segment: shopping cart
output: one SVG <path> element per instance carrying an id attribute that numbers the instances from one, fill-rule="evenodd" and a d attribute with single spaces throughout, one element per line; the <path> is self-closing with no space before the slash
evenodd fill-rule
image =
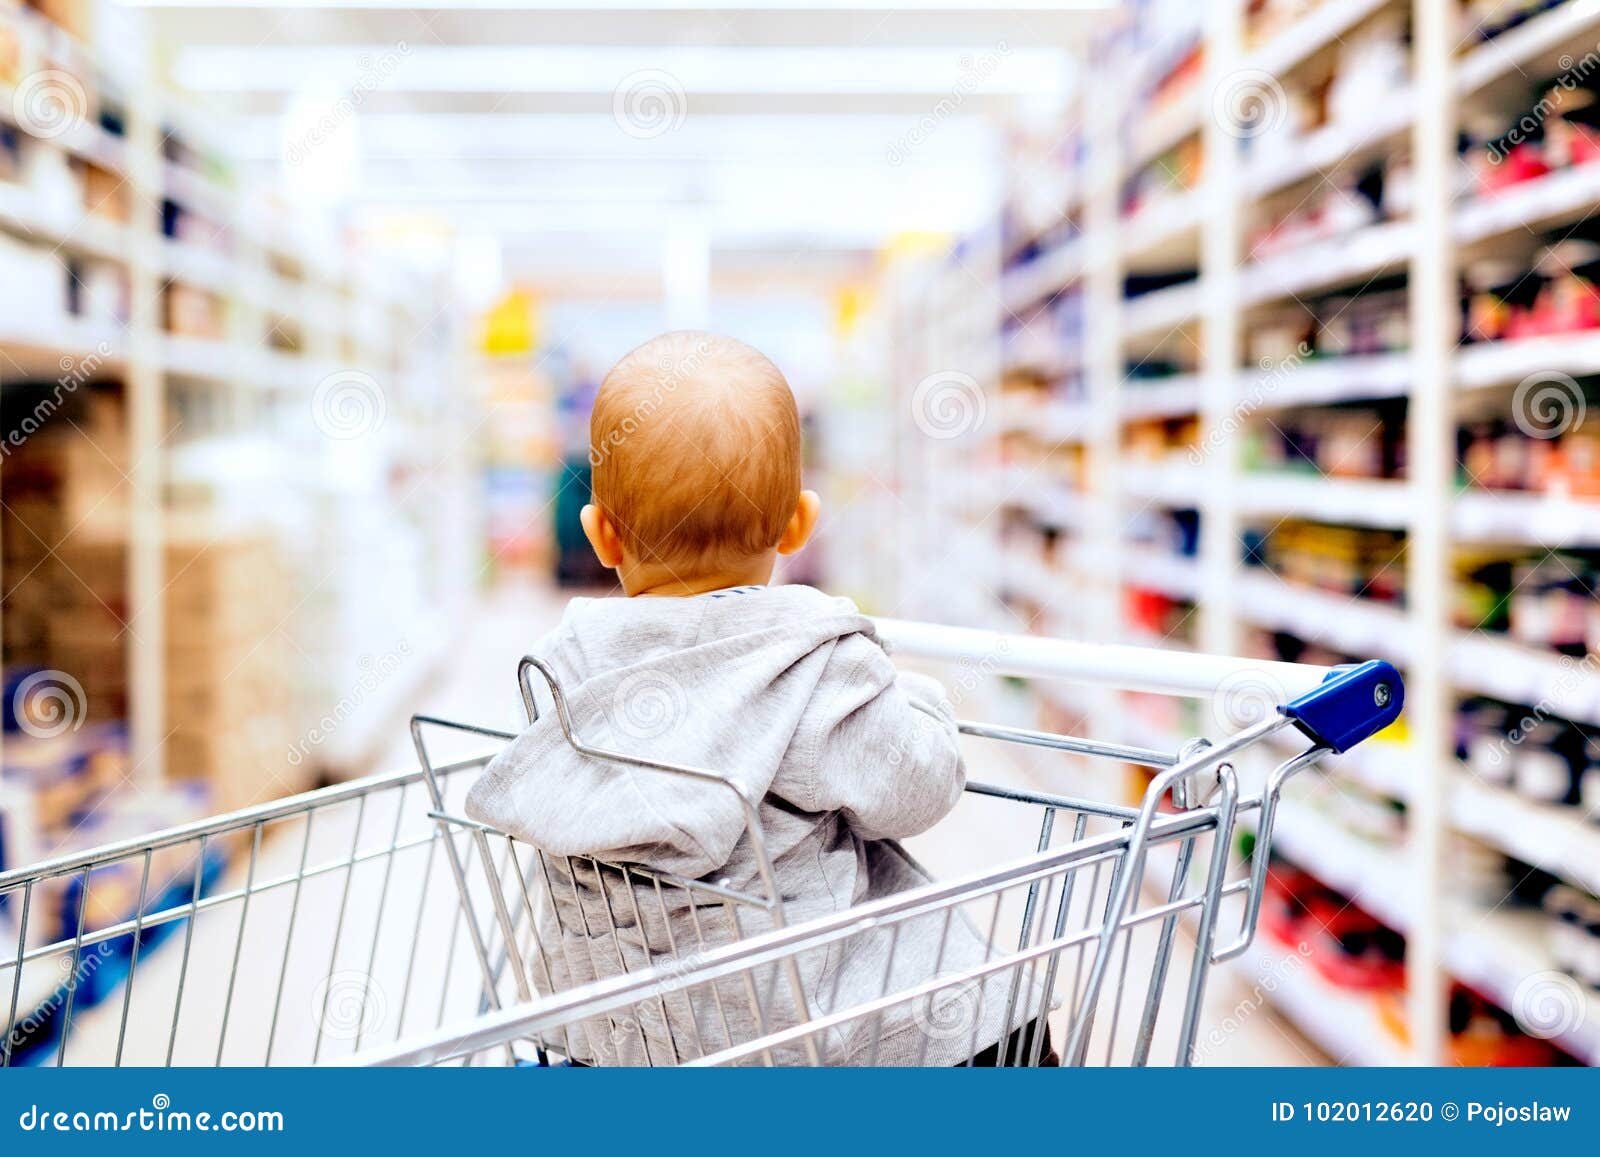
<path id="1" fill-rule="evenodd" d="M 0 920 L 13 922 L 14 950 L 0 952 L 0 1000 L 10 997 L 0 1064 L 526 1063 L 653 1064 L 921 1063 L 953 1053 L 986 1064 L 1091 1063 L 1192 1063 L 1209 969 L 1249 948 L 1258 919 L 1280 793 L 1291 776 L 1387 727 L 1401 711 L 1402 682 L 1384 662 L 1334 669 L 1083 644 L 884 620 L 878 627 L 899 658 L 958 664 L 961 687 L 998 674 L 1172 695 L 1271 702 L 1274 710 L 1213 742 L 1199 737 L 1173 752 L 1007 726 L 962 722 L 962 733 L 1080 767 L 1142 767 L 1154 773 L 1137 808 L 974 781 L 952 818 L 974 863 L 935 882 L 820 916 L 796 919 L 796 898 L 781 896 L 754 800 L 715 772 L 586 745 L 547 666 L 526 658 L 518 676 L 530 718 L 542 684 L 567 740 L 586 754 L 649 774 L 697 778 L 737 796 L 756 867 L 753 884 L 682 878 L 636 865 L 552 855 L 464 817 L 465 790 L 512 733 L 424 716 L 412 720 L 419 770 L 378 776 L 0 875 Z M 1240 753 L 1292 728 L 1307 740 L 1275 766 L 1258 792 L 1242 793 L 1234 764 Z M 841 961 L 870 960 L 882 973 L 866 996 L 857 974 L 841 999 Z M 1230 881 L 1235 832 L 1254 826 L 1248 869 Z M 485 745 L 464 758 L 440 760 L 435 747 L 465 738 Z M 1161 1016 L 1175 990 L 1183 1002 L 1176 1017 Z M 1243 909 L 1224 928 L 1224 902 Z M 978 958 L 948 946 L 981 944 Z"/>

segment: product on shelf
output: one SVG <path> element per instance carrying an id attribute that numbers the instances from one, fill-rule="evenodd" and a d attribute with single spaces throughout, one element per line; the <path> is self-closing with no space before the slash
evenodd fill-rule
<path id="1" fill-rule="evenodd" d="M 1165 510 L 1152 507 L 1138 511 L 1129 521 L 1127 532 L 1129 542 L 1153 548 L 1159 553 L 1182 558 L 1192 558 L 1197 555 L 1199 542 L 1199 513 L 1195 510 Z"/>
<path id="2" fill-rule="evenodd" d="M 1381 355 L 1405 350 L 1409 344 L 1409 300 L 1404 276 L 1375 279 L 1357 294 L 1338 294 L 1287 302 L 1256 313 L 1245 337 L 1248 362 L 1254 369 L 1286 364 L 1292 367 L 1305 359 Z"/>
<path id="3" fill-rule="evenodd" d="M 1592 990 L 1600 991 L 1600 900 L 1576 888 L 1564 884 L 1551 887 L 1543 899 L 1541 907 L 1551 922 L 1548 932 L 1550 953 L 1555 966 Z"/>
<path id="4" fill-rule="evenodd" d="M 1339 37 L 1332 68 L 1317 68 L 1282 80 L 1282 96 L 1273 95 L 1283 110 L 1247 141 L 1254 164 L 1289 154 L 1312 132 L 1344 126 L 1363 126 L 1381 117 L 1394 94 L 1409 88 L 1409 12 L 1389 7 Z"/>
<path id="5" fill-rule="evenodd" d="M 1322 477 L 1384 479 L 1405 477 L 1405 399 L 1294 410 L 1274 415 L 1271 421 L 1250 424 L 1242 454 L 1245 467 L 1250 470 L 1308 472 Z"/>
<path id="6" fill-rule="evenodd" d="M 1479 782 L 1502 787 L 1538 804 L 1579 807 L 1586 816 L 1600 803 L 1600 737 L 1593 730 L 1549 714 L 1541 707 L 1523 707 L 1475 696 L 1464 701 L 1458 710 L 1456 728 L 1456 755 Z"/>
<path id="7" fill-rule="evenodd" d="M 1134 638 L 1156 645 L 1173 645 L 1188 648 L 1194 646 L 1197 623 L 1194 602 L 1174 598 L 1164 593 L 1139 587 L 1136 575 L 1127 576 L 1122 595 L 1123 627 Z"/>
<path id="8" fill-rule="evenodd" d="M 1264 213 L 1265 220 L 1247 235 L 1246 246 L 1247 259 L 1258 261 L 1320 241 L 1341 237 L 1378 222 L 1404 219 L 1411 210 L 1410 164 L 1401 156 L 1395 156 L 1360 171 L 1342 175 L 1317 188 L 1309 197 L 1295 191 L 1286 195 L 1282 208 Z"/>
<path id="9" fill-rule="evenodd" d="M 1124 186 L 1121 212 L 1126 219 L 1147 213 L 1158 214 L 1161 207 L 1198 188 L 1203 175 L 1203 152 L 1200 137 L 1191 136 L 1142 167 Z"/>
<path id="10" fill-rule="evenodd" d="M 1600 89 L 1579 69 L 1569 69 L 1556 79 L 1539 85 L 1527 101 L 1526 107 L 1509 117 L 1485 113 L 1468 119 L 1461 140 L 1470 192 L 1490 197 L 1555 172 L 1600 160 Z"/>
<path id="11" fill-rule="evenodd" d="M 1383 529 L 1331 525 L 1288 519 L 1266 532 L 1247 531 L 1244 537 L 1246 565 L 1263 567 L 1290 583 L 1377 602 L 1398 603 L 1404 600 L 1405 534 Z"/>
<path id="12" fill-rule="evenodd" d="M 1496 258 L 1469 263 L 1462 269 L 1463 297 L 1462 341 L 1467 344 L 1570 334 L 1600 329 L 1600 243 L 1563 231 L 1527 265 Z"/>
<path id="13" fill-rule="evenodd" d="M 1522 1030 L 1514 1015 L 1480 994 L 1461 984 L 1451 986 L 1448 1009 L 1449 1063 L 1462 1067 L 1541 1067 L 1569 1065 L 1572 1059 L 1549 1041 L 1530 1036 Z M 1400 1042 L 1410 1043 L 1409 1018 L 1402 993 L 1388 993 L 1379 997 L 1380 1018 L 1387 1030 Z"/>
<path id="14" fill-rule="evenodd" d="M 1063 380 L 1063 396 L 1082 392 L 1082 375 L 1079 355 L 1084 335 L 1082 291 L 1069 289 L 1058 293 L 1016 315 L 1008 315 L 1001 333 L 1009 376 L 1045 381 Z"/>
<path id="15" fill-rule="evenodd" d="M 1592 551 L 1519 555 L 1493 551 L 1464 552 L 1457 557 L 1455 624 L 1463 629 L 1505 634 L 1527 646 L 1579 658 L 1600 647 L 1600 605 L 1594 598 L 1595 583 L 1600 583 L 1600 555 Z"/>
<path id="16" fill-rule="evenodd" d="M 1405 941 L 1402 935 L 1387 927 L 1304 870 L 1275 857 L 1265 885 L 1260 926 L 1271 937 L 1305 954 L 1319 974 L 1336 987 L 1358 991 L 1399 990 L 1405 983 Z M 1247 853 L 1253 850 L 1253 839 L 1244 841 Z"/>
<path id="17" fill-rule="evenodd" d="M 1457 41 L 1462 44 L 1479 43 L 1492 40 L 1550 10 L 1561 6 L 1571 0 L 1466 0 L 1460 5 Z"/>
<path id="18" fill-rule="evenodd" d="M 63 396 L 67 410 L 10 452 L 5 465 L 5 505 L 0 517 L 5 573 L 17 576 L 8 589 L 1 618 L 7 661 L 65 674 L 79 716 L 97 724 L 122 720 L 127 711 L 129 630 L 138 631 L 139 608 L 130 605 L 128 588 L 129 452 L 121 395 L 111 389 L 87 387 Z M 297 727 L 293 698 L 297 684 L 280 629 L 293 604 L 270 536 L 169 515 L 164 521 L 165 749 L 169 773 L 174 779 L 202 781 L 218 811 L 292 792 L 306 784 L 287 762 Z"/>
<path id="19" fill-rule="evenodd" d="M 1145 419 L 1124 423 L 1122 431 L 1122 452 L 1125 460 L 1153 464 L 1185 460 L 1199 441 L 1200 422 L 1197 416 L 1187 415 L 1178 417 Z"/>
<path id="20" fill-rule="evenodd" d="M 1537 402 L 1519 404 L 1516 417 L 1469 420 L 1459 427 L 1457 437 L 1458 482 L 1467 489 L 1528 491 L 1560 497 L 1589 499 L 1600 497 L 1600 430 L 1576 420 L 1552 428 L 1538 421 Z M 1550 401 L 1574 408 L 1600 404 L 1600 399 L 1592 399 L 1593 381 L 1575 383 L 1576 391 L 1559 382 L 1551 387 L 1565 395 Z M 1558 423 L 1562 414 L 1552 410 Z"/>
<path id="21" fill-rule="evenodd" d="M 1244 40 L 1247 48 L 1253 50 L 1274 39 L 1298 21 L 1318 8 L 1326 0 L 1249 0 L 1245 7 L 1244 30 Z"/>
<path id="22" fill-rule="evenodd" d="M 211 292 L 181 283 L 169 283 L 165 288 L 163 296 L 165 307 L 165 328 L 168 333 L 178 336 L 218 341 L 225 336 L 227 307 L 224 300 Z"/>

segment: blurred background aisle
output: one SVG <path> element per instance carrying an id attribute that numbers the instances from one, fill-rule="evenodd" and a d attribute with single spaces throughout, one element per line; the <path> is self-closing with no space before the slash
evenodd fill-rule
<path id="1" fill-rule="evenodd" d="M 1213 990 L 1214 1063 L 1595 1064 L 1600 1048 L 1600 431 L 1591 415 L 1600 357 L 1600 3 L 1584 0 L 1239 0 L 1105 4 L 675 0 L 418 5 L 384 0 L 0 0 L 0 511 L 5 730 L 0 756 L 0 870 L 409 762 L 406 716 L 420 708 L 507 728 L 518 720 L 512 667 L 574 592 L 608 593 L 576 523 L 588 484 L 587 418 L 599 375 L 629 347 L 668 327 L 736 333 L 778 361 L 800 397 L 822 530 L 783 575 L 854 597 L 867 611 L 1015 631 L 1327 663 L 1382 656 L 1405 669 L 1409 708 L 1395 728 L 1293 793 L 1260 942 Z M 1171 748 L 1248 724 L 1279 696 L 1267 678 L 1204 705 L 1001 679 L 962 671 L 963 715 Z M 1038 757 L 992 771 L 1041 788 L 1134 800 L 1142 775 Z M 65 879 L 31 901 L 0 893 L 0 949 L 54 935 L 86 901 Z M 109 920 L 138 908 L 139 879 L 96 879 L 93 905 Z M 54 979 L 30 977 L 10 1024 L 52 997 Z"/>

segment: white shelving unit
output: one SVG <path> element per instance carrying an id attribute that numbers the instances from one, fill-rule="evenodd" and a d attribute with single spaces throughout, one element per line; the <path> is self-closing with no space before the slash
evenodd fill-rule
<path id="1" fill-rule="evenodd" d="M 129 289 L 126 320 L 88 320 L 64 315 L 53 325 L 14 324 L 0 317 L 0 388 L 21 379 L 52 379 L 93 356 L 95 376 L 121 381 L 127 418 L 132 495 L 128 541 L 128 598 L 139 628 L 128 633 L 129 724 L 133 766 L 152 782 L 164 775 L 164 673 L 168 659 L 163 630 L 165 492 L 176 450 L 167 407 L 174 387 L 208 389 L 219 399 L 217 427 L 194 433 L 219 439 L 259 433 L 264 416 L 274 410 L 310 416 L 317 385 L 335 373 L 370 374 L 383 392 L 388 416 L 379 455 L 398 461 L 421 440 L 455 428 L 450 406 L 441 408 L 440 374 L 456 356 L 448 326 L 424 337 L 438 320 L 424 286 L 403 270 L 377 267 L 341 245 L 306 237 L 295 214 L 274 203 L 269 190 L 235 188 L 167 158 L 165 133 L 176 130 L 194 141 L 216 141 L 217 129 L 196 122 L 185 100 L 165 87 L 140 13 L 123 11 L 114 30 L 92 30 L 80 44 L 36 14 L 7 12 L 56 44 L 72 43 L 85 65 L 114 78 L 126 132 L 115 136 L 87 114 L 58 135 L 32 135 L 15 119 L 12 90 L 0 80 L 0 120 L 19 132 L 28 149 L 55 150 L 105 168 L 128 187 L 130 212 L 126 223 L 70 208 L 23 185 L 0 181 L 0 233 L 28 245 L 113 265 L 127 276 Z M 170 283 L 204 289 L 221 300 L 228 319 L 224 336 L 209 339 L 169 333 L 164 322 L 162 294 Z M 460 615 L 468 583 L 443 582 L 437 619 L 412 628 L 420 634 L 405 679 L 414 679 L 438 658 L 446 630 Z M 164 235 L 163 200 L 203 216 L 232 242 L 217 248 Z M 396 721 L 368 711 L 340 732 L 338 748 L 356 766 Z M 281 447 L 290 486 L 310 493 L 336 485 L 295 446 Z M 281 326 L 301 334 L 298 350 L 275 349 L 270 335 Z M 441 492 L 428 496 L 434 508 L 460 513 L 459 504 Z M 349 674 L 334 675 L 338 689 L 358 674 L 354 653 Z M 399 680 L 383 688 L 390 699 L 401 694 Z"/>
<path id="2" fill-rule="evenodd" d="M 1509 103 L 1600 38 L 1600 7 L 1574 2 L 1537 15 L 1488 43 L 1472 44 L 1449 0 L 1325 0 L 1267 42 L 1243 51 L 1243 0 L 1191 7 L 1206 49 L 1198 90 L 1142 120 L 1132 102 L 1196 30 L 1169 26 L 1146 42 L 1096 47 L 1069 128 L 1088 140 L 1078 171 L 1060 182 L 1077 235 L 1001 276 L 995 302 L 1017 319 L 1059 292 L 1083 293 L 1081 424 L 1061 439 L 1086 455 L 1086 492 L 1029 484 L 1026 469 L 989 470 L 987 442 L 941 443 L 938 451 L 961 461 L 961 519 L 993 533 L 999 508 L 1027 509 L 1072 537 L 1048 565 L 1030 552 L 999 552 L 992 584 L 1048 606 L 1064 591 L 1080 616 L 1050 620 L 1046 629 L 1132 642 L 1117 626 L 1120 589 L 1131 580 L 1197 606 L 1200 647 L 1232 651 L 1252 626 L 1403 664 L 1408 683 L 1408 746 L 1387 743 L 1342 761 L 1350 778 L 1407 803 L 1406 845 L 1383 857 L 1324 822 L 1285 812 L 1282 850 L 1337 886 L 1341 882 L 1408 936 L 1410 1049 L 1370 1030 L 1371 1005 L 1307 975 L 1274 991 L 1272 1001 L 1333 1055 L 1370 1063 L 1437 1063 L 1446 1057 L 1448 985 L 1457 978 L 1508 1004 L 1519 980 L 1541 965 L 1528 925 L 1466 905 L 1441 867 L 1447 841 L 1466 837 L 1600 885 L 1572 863 L 1600 863 L 1600 828 L 1465 782 L 1453 753 L 1456 698 L 1477 693 L 1526 704 L 1548 701 L 1562 717 L 1600 725 L 1600 677 L 1557 656 L 1451 626 L 1453 553 L 1478 542 L 1551 548 L 1600 546 L 1600 500 L 1455 491 L 1457 407 L 1472 392 L 1508 389 L 1530 373 L 1600 374 L 1600 334 L 1458 346 L 1457 249 L 1570 223 L 1600 211 L 1600 166 L 1558 172 L 1489 199 L 1454 201 L 1456 137 L 1464 101 L 1501 93 Z M 1259 160 L 1212 115 L 1211 93 L 1246 69 L 1284 79 L 1325 59 L 1366 22 L 1403 9 L 1411 15 L 1410 82 L 1363 118 L 1333 123 Z M 1407 399 L 1408 480 L 1392 482 L 1243 473 L 1238 428 L 1259 411 L 1391 397 Z M 1292 586 L 1242 564 L 1240 528 L 1291 518 L 1405 531 L 1409 545 L 1404 608 Z M 1356 294 L 1375 278 L 1400 274 L 1410 286 L 1410 350 L 1396 354 L 1303 360 L 1288 368 L 1251 365 L 1240 340 L 1261 308 L 1332 290 Z M 1409 215 L 1252 262 L 1245 257 L 1241 220 L 1265 198 L 1292 197 L 1295 186 L 1404 152 L 1413 171 Z M 1119 182 L 1166 149 L 1198 134 L 1205 158 L 1199 187 L 1122 216 Z M 1150 463 L 1125 457 L 1121 433 L 1131 421 L 1193 414 L 1200 419 L 1203 459 Z M 1198 510 L 1200 553 L 1193 561 L 1158 557 L 1128 536 L 1129 515 L 1150 506 Z M 1126 380 L 1125 361 L 1165 345 L 1199 353 L 1195 371 L 1165 383 Z M 1126 739 L 1140 724 L 1120 716 L 1115 699 L 1040 687 L 1040 701 L 1086 711 L 1099 729 Z M 907 334 L 928 358 L 922 373 L 969 366 L 970 352 L 933 340 L 943 321 L 934 307 Z M 1199 279 L 1124 300 L 1124 274 L 1189 259 Z M 1599 1060 L 1594 1039 L 1579 1033 L 1561 1042 L 1583 1060 Z M 965 272 L 942 278 L 957 297 L 977 293 Z M 935 512 L 926 531 L 935 544 L 944 532 Z"/>

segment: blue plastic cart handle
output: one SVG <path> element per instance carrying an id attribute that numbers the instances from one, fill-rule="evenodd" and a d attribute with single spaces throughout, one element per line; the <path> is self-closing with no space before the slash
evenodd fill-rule
<path id="1" fill-rule="evenodd" d="M 1398 671 L 1388 662 L 1373 660 L 1356 665 L 1337 668 L 1317 687 L 1279 709 L 1312 740 L 1341 754 L 1388 726 L 1399 716 L 1404 700 L 1404 687 Z"/>

